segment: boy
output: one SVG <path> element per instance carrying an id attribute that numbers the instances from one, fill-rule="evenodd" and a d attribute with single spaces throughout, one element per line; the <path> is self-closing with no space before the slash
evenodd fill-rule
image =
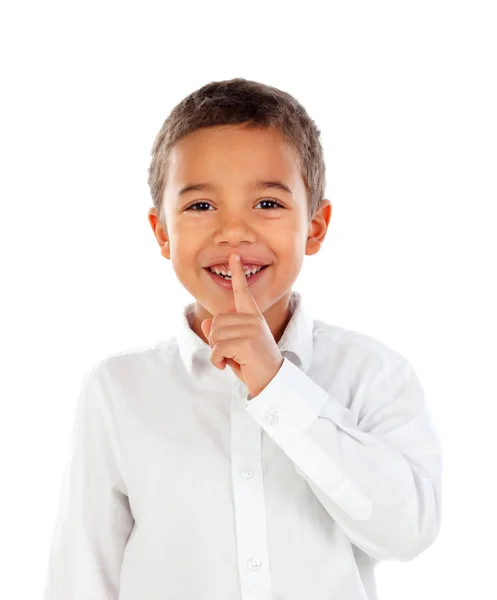
<path id="1" fill-rule="evenodd" d="M 185 307 L 175 335 L 156 345 L 105 358 L 86 374 L 80 400 L 73 450 L 51 553 L 45 600 L 330 600 L 376 599 L 374 567 L 378 560 L 411 560 L 431 545 L 440 532 L 442 451 L 418 379 L 410 363 L 393 349 L 365 335 L 310 318 L 302 295 L 291 289 L 305 257 L 319 252 L 331 218 L 331 203 L 324 198 L 325 169 L 318 128 L 295 98 L 273 87 L 239 78 L 205 85 L 172 109 L 153 145 L 149 181 L 154 204 L 147 215 L 161 252 L 196 302 Z"/>

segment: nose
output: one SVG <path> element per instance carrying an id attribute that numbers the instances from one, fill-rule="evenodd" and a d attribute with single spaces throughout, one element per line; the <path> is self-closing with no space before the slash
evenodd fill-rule
<path id="1" fill-rule="evenodd" d="M 247 220 L 243 218 L 241 214 L 231 214 L 221 218 L 214 235 L 214 243 L 228 242 L 231 245 L 236 245 L 242 242 L 242 241 L 253 242 L 257 239 L 252 227 L 247 224 Z"/>

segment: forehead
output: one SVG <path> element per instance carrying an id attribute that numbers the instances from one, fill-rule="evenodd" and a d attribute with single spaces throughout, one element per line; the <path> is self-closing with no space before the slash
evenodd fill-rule
<path id="1" fill-rule="evenodd" d="M 281 179 L 293 189 L 305 189 L 298 155 L 277 128 L 251 128 L 241 125 L 233 125 L 202 128 L 186 136 L 177 142 L 171 152 L 168 177 L 169 185 L 176 189 L 195 180 L 210 181 L 215 179 L 217 183 L 241 183 L 258 179 Z"/>

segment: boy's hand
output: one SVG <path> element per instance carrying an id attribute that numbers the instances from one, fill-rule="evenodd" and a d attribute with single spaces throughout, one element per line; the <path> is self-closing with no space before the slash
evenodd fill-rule
<path id="1" fill-rule="evenodd" d="M 222 313 L 201 322 L 201 328 L 212 349 L 210 360 L 215 367 L 224 370 L 227 364 L 231 367 L 235 374 L 246 386 L 251 396 L 255 397 L 263 390 L 274 377 L 283 363 L 283 358 L 271 331 L 249 290 L 244 270 L 237 254 L 231 254 L 229 258 L 229 264 L 232 274 L 232 284 L 236 308 L 236 312 Z"/>

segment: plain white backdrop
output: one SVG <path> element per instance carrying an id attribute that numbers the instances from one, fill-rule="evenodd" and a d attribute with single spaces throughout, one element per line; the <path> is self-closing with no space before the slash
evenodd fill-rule
<path id="1" fill-rule="evenodd" d="M 2 519 L 0 597 L 12 600 L 41 597 L 62 474 L 69 449 L 79 387 L 84 371 L 106 355 L 165 339 L 184 304 L 192 300 L 161 255 L 146 216 L 152 202 L 146 181 L 152 141 L 171 109 L 185 96 L 210 81 L 242 77 L 280 87 L 301 101 L 321 130 L 327 168 L 327 196 L 334 206 L 329 231 L 320 254 L 307 258 L 293 289 L 304 291 L 316 318 L 378 338 L 410 359 L 421 380 L 444 446 L 443 524 L 436 544 L 410 563 L 382 563 L 377 572 L 380 600 L 490 597 L 494 587 L 497 531 L 496 356 L 497 160 L 496 21 L 493 2 L 291 2 L 53 2 L 3 3 L 0 15 L 1 95 L 0 125 L 1 387 L 0 451 Z"/>

